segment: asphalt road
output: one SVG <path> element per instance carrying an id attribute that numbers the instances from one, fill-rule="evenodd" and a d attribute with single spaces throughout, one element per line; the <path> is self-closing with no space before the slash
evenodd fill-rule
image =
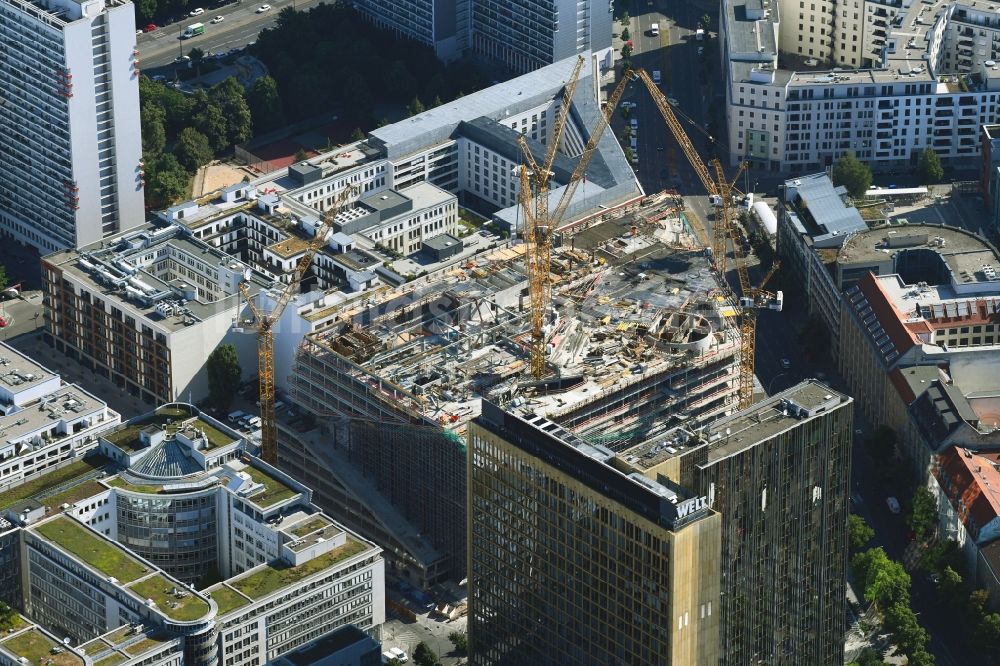
<path id="1" fill-rule="evenodd" d="M 271 10 L 258 14 L 255 10 L 261 6 L 260 2 L 244 2 L 213 9 L 206 8 L 201 16 L 187 18 L 174 24 L 161 26 L 155 31 L 137 36 L 141 67 L 146 71 L 172 65 L 178 56 L 186 54 L 193 48 L 197 47 L 208 53 L 240 48 L 255 41 L 260 31 L 274 24 L 280 11 L 286 7 L 293 7 L 298 10 L 305 10 L 321 4 L 322 0 L 268 0 Z M 185 27 L 198 22 L 205 24 L 205 31 L 203 35 L 187 39 L 179 38 Z M 224 16 L 224 20 L 218 24 L 210 24 L 211 19 L 218 15 Z"/>

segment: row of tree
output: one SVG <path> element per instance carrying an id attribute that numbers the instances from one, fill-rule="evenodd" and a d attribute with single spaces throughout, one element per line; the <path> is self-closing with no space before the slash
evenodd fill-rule
<path id="1" fill-rule="evenodd" d="M 286 8 L 281 11 L 274 27 L 262 31 L 251 50 L 267 67 L 284 102 L 284 121 L 293 122 L 335 110 L 339 117 L 353 126 L 368 128 L 375 126 L 375 105 L 384 103 L 421 108 L 450 100 L 483 87 L 488 83 L 469 59 L 443 65 L 430 47 L 405 39 L 371 24 L 352 8 L 341 3 L 320 5 L 303 13 Z M 262 131 L 272 123 L 260 126 Z"/>

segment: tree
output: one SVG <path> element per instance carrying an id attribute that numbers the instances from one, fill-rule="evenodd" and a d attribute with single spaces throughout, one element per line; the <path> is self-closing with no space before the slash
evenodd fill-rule
<path id="1" fill-rule="evenodd" d="M 219 107 L 222 115 L 226 122 L 225 139 L 226 143 L 221 149 L 225 149 L 232 145 L 242 143 L 252 138 L 252 116 L 246 100 L 244 88 L 234 76 L 229 76 L 210 90 L 209 97 L 212 102 Z"/>
<path id="2" fill-rule="evenodd" d="M 164 153 L 154 160 L 147 161 L 145 165 L 146 181 L 146 199 L 154 207 L 160 208 L 168 206 L 187 193 L 189 181 L 189 175 L 172 153 Z"/>
<path id="3" fill-rule="evenodd" d="M 156 103 L 149 103 L 141 106 L 140 117 L 140 122 L 143 148 L 142 152 L 157 155 L 162 152 L 166 143 L 166 135 L 165 124 L 166 114 L 164 108 Z"/>
<path id="4" fill-rule="evenodd" d="M 210 144 L 215 151 L 221 151 L 228 148 L 228 123 L 221 108 L 209 100 L 207 94 L 200 90 L 193 95 L 196 101 L 196 108 L 200 109 L 192 120 L 192 125 L 200 132 L 207 137 Z"/>
<path id="5" fill-rule="evenodd" d="M 460 655 L 465 655 L 468 650 L 468 639 L 466 634 L 457 631 L 453 631 L 447 636 L 454 646 L 456 652 Z"/>
<path id="6" fill-rule="evenodd" d="M 430 648 L 425 642 L 421 641 L 415 648 L 412 656 L 414 661 L 417 666 L 435 666 L 438 660 L 438 656 Z"/>
<path id="7" fill-rule="evenodd" d="M 917 170 L 922 182 L 926 184 L 939 182 L 944 177 L 944 171 L 939 157 L 935 151 L 928 146 L 920 155 L 918 161 Z"/>
<path id="8" fill-rule="evenodd" d="M 873 529 L 865 522 L 863 518 L 855 514 L 850 514 L 848 520 L 848 534 L 849 546 L 852 551 L 858 551 L 864 546 L 873 538 L 875 533 Z"/>
<path id="9" fill-rule="evenodd" d="M 247 103 L 250 110 L 254 127 L 259 134 L 269 131 L 285 124 L 282 100 L 279 94 L 276 81 L 270 76 L 264 76 L 257 79 L 253 84 L 247 96 Z"/>
<path id="10" fill-rule="evenodd" d="M 299 148 L 294 155 L 294 162 L 300 162 L 308 159 L 308 154 L 303 148 Z"/>
<path id="11" fill-rule="evenodd" d="M 407 107 L 411 115 L 416 115 L 425 111 L 426 110 L 424 106 L 419 98 L 415 96 Z"/>
<path id="12" fill-rule="evenodd" d="M 630 21 L 630 16 L 628 11 L 623 11 L 620 19 L 621 25 L 627 27 Z"/>
<path id="13" fill-rule="evenodd" d="M 856 199 L 861 199 L 872 184 L 872 175 L 870 169 L 856 158 L 853 152 L 849 151 L 842 155 L 833 168 L 833 182 L 835 186 L 844 185 L 851 196 Z"/>
<path id="14" fill-rule="evenodd" d="M 707 13 L 702 15 L 700 22 L 701 27 L 706 31 L 708 31 L 710 24 L 710 17 Z"/>
<path id="15" fill-rule="evenodd" d="M 200 167 L 212 160 L 214 154 L 206 136 L 192 126 L 181 131 L 173 148 L 173 152 L 180 164 L 188 171 L 193 173 Z"/>
<path id="16" fill-rule="evenodd" d="M 352 132 L 350 137 L 352 141 L 361 141 L 365 139 L 365 134 L 360 128 L 356 127 Z"/>
<path id="17" fill-rule="evenodd" d="M 6 273 L 6 269 L 4 265 L 0 264 L 0 290 L 5 289 L 8 283 L 8 279 Z"/>
<path id="18" fill-rule="evenodd" d="M 936 497 L 924 486 L 917 489 L 913 496 L 911 513 L 909 517 L 909 524 L 918 542 L 922 542 L 933 536 L 938 518 Z"/>
<path id="19" fill-rule="evenodd" d="M 431 104 L 431 108 L 434 108 L 442 105 L 444 103 L 443 102 L 439 96 L 435 96 L 432 101 Z"/>
<path id="20" fill-rule="evenodd" d="M 631 39 L 631 35 L 629 30 L 628 27 L 625 27 L 622 32 L 620 36 L 623 41 L 628 41 Z"/>
<path id="21" fill-rule="evenodd" d="M 976 632 L 975 637 L 976 641 L 979 645 L 980 651 L 987 654 L 996 654 L 1000 649 L 1000 614 L 996 613 L 991 613 L 984 616 Z"/>
<path id="22" fill-rule="evenodd" d="M 909 655 L 925 647 L 929 637 L 926 631 L 919 623 L 915 614 L 906 602 L 897 602 L 888 607 L 883 614 L 885 628 L 893 635 L 895 644 L 904 652 Z"/>
<path id="23" fill-rule="evenodd" d="M 851 563 L 857 578 L 862 585 L 866 601 L 877 604 L 879 608 L 885 609 L 897 603 L 909 604 L 910 577 L 900 563 L 891 560 L 882 548 L 878 547 L 861 552 L 854 556 Z"/>
<path id="24" fill-rule="evenodd" d="M 626 42 L 623 46 L 621 50 L 621 54 L 624 59 L 629 59 L 633 52 L 633 48 L 631 42 Z"/>
<path id="25" fill-rule="evenodd" d="M 242 372 L 235 346 L 231 344 L 224 344 L 216 348 L 209 356 L 207 360 L 207 369 L 210 399 L 219 408 L 223 410 L 227 409 L 238 391 Z"/>
<path id="26" fill-rule="evenodd" d="M 871 647 L 865 647 L 854 662 L 853 661 L 854 666 L 883 666 L 884 662 L 878 651 Z"/>
<path id="27" fill-rule="evenodd" d="M 631 163 L 633 156 L 633 152 L 629 146 L 625 146 L 623 149 L 624 155 L 629 163 Z"/>
<path id="28" fill-rule="evenodd" d="M 10 606 L 7 603 L 0 601 L 0 631 L 6 632 L 13 629 L 18 619 L 18 613 Z"/>
<path id="29" fill-rule="evenodd" d="M 933 666 L 935 663 L 934 657 L 922 647 L 916 649 L 910 654 L 908 656 L 908 666 Z"/>

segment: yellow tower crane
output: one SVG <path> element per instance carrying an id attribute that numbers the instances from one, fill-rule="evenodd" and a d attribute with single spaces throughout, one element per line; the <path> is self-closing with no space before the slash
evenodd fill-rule
<path id="1" fill-rule="evenodd" d="M 528 276 L 531 317 L 531 373 L 536 378 L 542 378 L 546 373 L 546 355 L 544 333 L 544 319 L 551 297 L 550 273 L 552 232 L 557 230 L 603 134 L 625 89 L 627 79 L 621 80 L 608 99 L 567 183 L 563 193 L 553 212 L 549 214 L 549 187 L 552 174 L 551 168 L 566 126 L 569 112 L 584 60 L 580 56 L 566 85 L 546 153 L 541 164 L 536 161 L 524 135 L 517 138 L 526 162 L 520 169 L 520 203 L 524 220 L 525 260 Z"/>
<path id="2" fill-rule="evenodd" d="M 260 413 L 262 433 L 261 440 L 261 458 L 271 464 L 277 464 L 277 426 L 275 414 L 275 380 L 273 328 L 291 299 L 297 292 L 305 275 L 315 256 L 325 243 L 334 219 L 347 200 L 360 190 L 356 185 L 350 185 L 338 194 L 333 204 L 325 213 L 321 224 L 291 273 L 291 279 L 284 287 L 270 312 L 264 313 L 255 304 L 246 282 L 240 283 L 240 291 L 253 316 L 253 322 L 242 328 L 256 331 L 258 342 Z"/>
<path id="3" fill-rule="evenodd" d="M 712 258 L 722 286 L 729 294 L 739 319 L 740 329 L 740 363 L 738 397 L 741 410 L 751 406 L 753 399 L 754 370 L 757 314 L 760 309 L 781 310 L 783 303 L 782 293 L 773 294 L 762 289 L 778 267 L 777 261 L 758 287 L 751 287 L 746 261 L 733 222 L 733 197 L 737 190 L 726 177 L 719 159 L 711 159 L 712 170 L 705 164 L 691 142 L 668 100 L 646 71 L 639 68 L 633 72 L 645 85 L 668 127 L 709 194 L 716 211 L 712 244 Z M 740 285 L 740 295 L 734 294 L 726 279 L 728 243 L 732 240 L 734 262 Z M 746 167 L 746 163 L 741 163 L 734 178 L 734 182 Z"/>

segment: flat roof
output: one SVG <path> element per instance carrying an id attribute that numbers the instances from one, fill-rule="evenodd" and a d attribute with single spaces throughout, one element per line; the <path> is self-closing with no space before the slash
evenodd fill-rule
<path id="1" fill-rule="evenodd" d="M 284 588 L 331 568 L 356 555 L 375 550 L 375 547 L 348 534 L 345 544 L 296 566 L 292 566 L 279 560 L 271 563 L 261 565 L 242 576 L 227 580 L 226 584 L 253 600 L 257 601 Z"/>
<path id="2" fill-rule="evenodd" d="M 423 181 L 398 191 L 398 193 L 413 201 L 413 211 L 429 208 L 443 204 L 453 200 L 457 200 L 457 196 L 427 181 Z"/>
<path id="3" fill-rule="evenodd" d="M 150 224 L 75 250 L 66 250 L 47 255 L 44 259 L 90 291 L 98 293 L 124 311 L 157 327 L 173 332 L 220 314 L 228 316 L 232 309 L 242 307 L 243 295 L 231 285 L 216 283 L 211 288 L 221 293 L 214 301 L 202 300 L 197 294 L 197 281 L 193 278 L 165 280 L 150 271 L 150 267 L 165 260 L 156 250 L 167 247 L 181 258 L 193 258 L 221 273 L 221 267 L 235 266 L 235 270 L 249 276 L 249 292 L 253 295 L 274 285 L 275 281 L 254 267 L 190 235 L 190 230 L 180 223 L 167 226 Z M 195 291 L 195 299 L 184 299 L 183 308 L 165 317 L 158 313 L 151 298 L 147 304 L 128 296 L 127 288 L 133 286 L 133 281 L 142 282 L 150 294 L 169 294 L 159 302 L 180 302 L 183 289 Z M 121 278 L 121 288 L 114 288 L 96 278 L 101 269 L 123 273 L 120 262 L 128 263 L 132 273 Z"/>
<path id="4" fill-rule="evenodd" d="M 210 612 L 210 605 L 199 596 L 193 594 L 180 583 L 170 580 L 160 573 L 156 573 L 132 584 L 127 588 L 140 598 L 153 601 L 158 609 L 170 618 L 182 622 L 190 622 L 203 617 Z"/>
<path id="5" fill-rule="evenodd" d="M 283 656 L 287 660 L 296 666 L 309 666 L 338 651 L 360 642 L 369 643 L 372 649 L 378 649 L 378 644 L 373 639 L 354 625 L 346 625 L 322 637 Z"/>
<path id="6" fill-rule="evenodd" d="M 227 464 L 238 471 L 247 473 L 254 482 L 264 485 L 264 491 L 243 499 L 258 505 L 262 508 L 267 508 L 296 496 L 301 493 L 288 486 L 282 481 L 259 468 L 236 461 L 232 461 Z"/>
<path id="7" fill-rule="evenodd" d="M 33 665 L 42 664 L 50 664 L 54 666 L 84 666 L 84 660 L 74 652 L 62 645 L 48 634 L 36 627 L 31 627 L 3 640 L 0 644 L 1 648 L 17 657 L 25 659 L 27 664 Z M 52 649 L 60 649 L 59 653 L 53 654 Z"/>
<path id="8" fill-rule="evenodd" d="M 385 190 L 374 192 L 359 199 L 359 203 L 370 208 L 375 211 L 380 212 L 400 206 L 412 201 L 409 196 L 404 195 L 399 191 L 390 188 Z"/>
<path id="9" fill-rule="evenodd" d="M 54 372 L 4 342 L 0 342 L 0 384 L 7 391 L 15 395 L 54 378 L 58 375 Z"/>
<path id="10" fill-rule="evenodd" d="M 924 247 L 944 253 L 955 253 L 988 250 L 996 257 L 996 251 L 988 242 L 975 234 L 956 227 L 927 224 L 910 224 L 900 227 L 885 226 L 855 233 L 844 243 L 838 255 L 838 263 L 846 265 L 855 264 L 881 263 L 900 250 Z M 885 246 L 891 239 L 907 237 L 913 239 L 914 245 L 903 245 L 893 248 Z M 944 245 L 930 243 L 937 237 L 943 239 Z M 919 243 L 915 241 L 922 236 L 925 242 Z"/>
<path id="11" fill-rule="evenodd" d="M 95 478 L 105 466 L 112 464 L 110 459 L 92 452 L 84 458 L 44 472 L 0 493 L 0 509 L 5 509 L 16 503 L 32 498 L 44 503 L 50 503 L 49 497 L 67 497 L 90 479 Z M 70 499 L 62 499 L 56 506 Z"/>
<path id="12" fill-rule="evenodd" d="M 139 438 L 144 429 L 152 427 L 156 430 L 165 430 L 168 436 L 172 436 L 179 432 L 188 435 L 193 435 L 191 428 L 204 433 L 209 449 L 228 445 L 240 441 L 241 437 L 233 435 L 217 428 L 200 417 L 182 408 L 172 407 L 160 407 L 153 412 L 130 420 L 112 430 L 101 433 L 101 437 L 125 451 L 131 453 L 147 447 Z"/>
<path id="13" fill-rule="evenodd" d="M 836 391 L 819 381 L 810 379 L 753 405 L 749 408 L 714 422 L 706 432 L 709 443 L 707 466 L 742 452 L 791 428 L 852 402 L 852 398 Z"/>
<path id="14" fill-rule="evenodd" d="M 441 234 L 424 241 L 424 245 L 432 249 L 439 250 L 443 250 L 456 245 L 462 246 L 462 240 L 457 237 L 447 233 Z"/>
<path id="15" fill-rule="evenodd" d="M 0 415 L 0 449 L 4 448 L 5 442 L 14 442 L 30 434 L 45 430 L 49 432 L 53 442 L 72 436 L 72 432 L 63 435 L 45 426 L 54 426 L 61 422 L 73 422 L 103 412 L 107 409 L 106 404 L 75 385 L 63 384 L 59 389 L 32 402 L 25 404 L 22 409 L 5 416 Z M 36 452 L 29 446 L 25 445 L 14 455 L 23 455 Z"/>
<path id="16" fill-rule="evenodd" d="M 229 586 L 224 583 L 220 583 L 211 587 L 204 591 L 205 595 L 210 597 L 216 602 L 218 609 L 218 615 L 223 616 L 247 605 L 253 601 L 250 598 Z"/>
<path id="17" fill-rule="evenodd" d="M 67 516 L 60 515 L 49 520 L 36 524 L 29 529 L 107 576 L 114 577 L 125 584 L 133 582 L 151 571 L 149 567 L 127 552 L 116 543 L 106 538 Z"/>

